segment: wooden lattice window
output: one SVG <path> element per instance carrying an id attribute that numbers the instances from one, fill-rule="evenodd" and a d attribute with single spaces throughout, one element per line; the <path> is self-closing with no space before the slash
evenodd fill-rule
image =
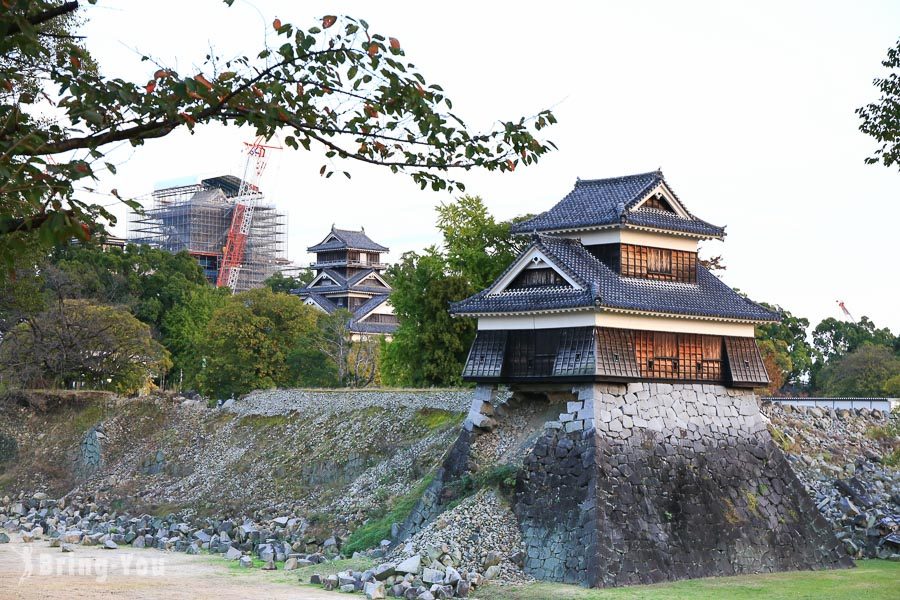
<path id="1" fill-rule="evenodd" d="M 696 270 L 697 258 L 695 252 L 684 251 L 633 245 L 629 244 L 621 244 L 620 255 L 620 271 L 623 276 L 692 283 L 696 283 Z"/>
<path id="2" fill-rule="evenodd" d="M 648 274 L 653 274 L 670 275 L 673 273 L 672 262 L 672 257 L 673 251 L 668 249 L 654 248 L 647 248 L 648 255 L 647 268 Z"/>
<path id="3" fill-rule="evenodd" d="M 634 339 L 636 361 L 643 378 L 654 379 L 702 381 L 714 381 L 718 382 L 722 380 L 721 337 L 692 334 L 636 331 Z"/>

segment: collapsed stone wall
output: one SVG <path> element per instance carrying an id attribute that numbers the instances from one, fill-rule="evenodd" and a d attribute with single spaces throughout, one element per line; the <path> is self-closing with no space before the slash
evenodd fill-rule
<path id="1" fill-rule="evenodd" d="M 525 571 L 536 578 L 595 586 L 613 586 L 718 575 L 852 566 L 850 561 L 767 431 L 752 393 L 712 385 L 635 383 L 626 385 L 591 385 L 575 387 L 557 421 L 547 422 L 543 434 L 525 456 L 516 489 L 514 509 L 520 521 L 526 550 Z"/>

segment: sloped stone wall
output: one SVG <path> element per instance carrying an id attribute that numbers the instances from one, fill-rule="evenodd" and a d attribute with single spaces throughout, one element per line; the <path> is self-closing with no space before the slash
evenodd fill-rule
<path id="1" fill-rule="evenodd" d="M 627 385 L 592 385 L 575 388 L 572 399 L 561 407 L 559 420 L 546 423 L 544 434 L 524 458 L 513 507 L 520 521 L 527 552 L 525 571 L 537 578 L 593 586 L 611 586 L 720 575 L 853 566 L 778 448 L 772 441 L 752 393 L 711 385 L 635 383 Z"/>

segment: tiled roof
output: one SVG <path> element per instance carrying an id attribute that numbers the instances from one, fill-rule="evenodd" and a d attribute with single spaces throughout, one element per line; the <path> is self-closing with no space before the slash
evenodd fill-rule
<path id="1" fill-rule="evenodd" d="M 374 309 L 388 300 L 389 296 L 388 294 L 373 296 L 373 297 L 353 311 L 354 319 L 361 318 L 365 316 Z"/>
<path id="2" fill-rule="evenodd" d="M 764 321 L 777 320 L 777 315 L 757 304 L 742 297 L 702 266 L 697 265 L 697 284 L 623 277 L 598 260 L 576 240 L 540 234 L 523 253 L 536 247 L 550 259 L 553 264 L 562 270 L 581 286 L 580 290 L 567 286 L 544 287 L 509 290 L 494 294 L 488 293 L 494 286 L 460 302 L 451 304 L 451 312 L 455 314 L 515 313 L 519 312 L 597 307 L 697 316 Z"/>
<path id="3" fill-rule="evenodd" d="M 319 306 L 329 314 L 333 313 L 334 311 L 338 309 L 337 305 L 333 303 L 330 299 L 317 293 L 311 293 L 305 294 L 310 298 L 314 300 Z"/>
<path id="4" fill-rule="evenodd" d="M 324 293 L 347 292 L 351 291 L 380 294 L 383 294 L 391 289 L 378 286 L 359 285 L 359 283 L 377 271 L 373 269 L 369 269 L 358 273 L 348 279 L 331 269 L 324 269 L 323 273 L 334 282 L 334 284 L 307 286 L 292 292 L 301 295 L 307 295 L 314 291 L 320 293 Z"/>
<path id="5" fill-rule="evenodd" d="M 371 323 L 364 321 L 359 321 L 370 312 L 389 299 L 389 295 L 384 294 L 373 297 L 353 311 L 353 316 L 349 327 L 351 331 L 362 333 L 392 333 L 399 327 L 395 324 L 385 323 Z"/>
<path id="6" fill-rule="evenodd" d="M 389 248 L 376 243 L 367 236 L 364 229 L 359 231 L 337 229 L 333 227 L 326 239 L 332 235 L 336 238 L 307 248 L 307 252 L 320 252 L 330 250 L 353 249 L 380 252 L 388 252 Z"/>
<path id="7" fill-rule="evenodd" d="M 724 236 L 724 229 L 690 215 L 686 218 L 664 210 L 633 207 L 660 184 L 666 182 L 661 171 L 640 174 L 606 179 L 578 180 L 570 193 L 549 210 L 531 219 L 512 225 L 512 232 L 520 234 L 586 228 L 618 224 L 628 224 L 715 237 Z"/>
<path id="8" fill-rule="evenodd" d="M 390 334 L 395 332 L 398 327 L 396 324 L 382 323 L 376 323 L 358 322 L 352 321 L 350 325 L 350 330 L 359 333 L 382 334 Z"/>
<path id="9" fill-rule="evenodd" d="M 377 334 L 392 333 L 397 329 L 397 324 L 381 323 L 370 323 L 360 320 L 373 310 L 389 299 L 389 294 L 384 293 L 384 288 L 377 288 L 380 292 L 355 309 L 349 322 L 349 328 L 352 332 Z M 340 308 L 333 300 L 321 294 L 322 288 L 317 287 L 314 292 L 309 288 L 303 288 L 290 291 L 302 298 L 311 298 L 324 310 L 330 315 Z M 324 291 L 331 293 L 338 291 L 364 291 L 372 289 L 358 286 L 348 288 L 344 279 L 340 278 L 343 282 L 343 286 L 325 286 Z"/>

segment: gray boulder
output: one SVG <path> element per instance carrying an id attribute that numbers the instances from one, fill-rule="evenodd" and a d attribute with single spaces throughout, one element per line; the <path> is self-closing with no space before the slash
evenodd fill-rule
<path id="1" fill-rule="evenodd" d="M 399 573 L 409 573 L 418 574 L 421 568 L 421 555 L 416 554 L 399 563 L 395 568 L 395 571 Z"/>
<path id="2" fill-rule="evenodd" d="M 439 570 L 431 568 L 426 567 L 423 571 L 422 576 L 422 580 L 426 583 L 431 584 L 442 583 L 444 578 L 444 573 Z"/>
<path id="3" fill-rule="evenodd" d="M 384 582 L 379 581 L 374 582 L 369 582 L 365 584 L 363 591 L 367 600 L 382 600 L 386 598 Z"/>

